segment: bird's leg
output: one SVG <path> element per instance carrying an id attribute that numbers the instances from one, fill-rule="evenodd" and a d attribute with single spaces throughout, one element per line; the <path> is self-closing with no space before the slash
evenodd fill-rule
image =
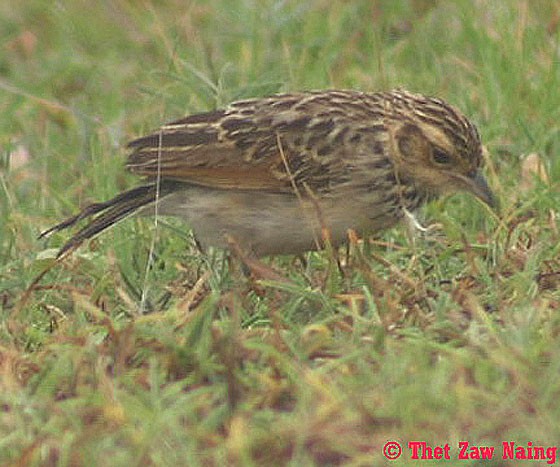
<path id="1" fill-rule="evenodd" d="M 237 241 L 230 235 L 226 233 L 226 240 L 232 253 L 241 263 L 244 274 L 249 277 L 253 283 L 252 288 L 258 295 L 262 295 L 262 289 L 259 294 L 259 284 L 255 283 L 255 280 L 266 280 L 280 282 L 287 284 L 294 284 L 292 281 L 283 276 L 272 268 L 263 263 L 256 258 L 244 252 Z M 271 307 L 270 318 L 275 332 L 275 336 L 279 343 L 284 344 L 281 332 L 283 325 L 280 319 L 274 311 L 277 307 Z M 279 301 L 281 294 L 279 290 L 275 290 L 276 301 Z"/>
<path id="2" fill-rule="evenodd" d="M 244 252 L 237 241 L 231 235 L 227 234 L 225 236 L 229 249 L 245 268 L 245 273 L 257 280 L 267 280 L 288 283 L 292 282 L 272 268 L 251 255 Z"/>

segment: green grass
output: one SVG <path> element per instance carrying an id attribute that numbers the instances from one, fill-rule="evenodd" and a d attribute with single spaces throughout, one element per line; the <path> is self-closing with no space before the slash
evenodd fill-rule
<path id="1" fill-rule="evenodd" d="M 398 465 L 414 465 L 406 444 L 416 440 L 451 446 L 451 459 L 457 459 L 459 441 L 496 446 L 496 457 L 483 465 L 514 465 L 501 459 L 501 442 L 554 446 L 560 438 L 560 243 L 559 239 L 560 169 L 560 10 L 554 1 L 300 1 L 86 2 L 43 2 L 0 3 L 0 358 L 0 464 L 12 465 L 383 465 L 382 447 L 387 440 L 401 440 L 404 450 Z M 159 223 L 154 263 L 147 265 L 155 233 L 153 219 L 128 219 L 55 265 L 54 255 L 69 233 L 38 241 L 37 234 L 88 203 L 107 198 L 137 182 L 123 171 L 125 141 L 185 114 L 215 108 L 237 98 L 301 89 L 346 88 L 377 90 L 401 87 L 443 97 L 476 120 L 489 153 L 486 173 L 503 206 L 499 218 L 471 197 L 459 195 L 435 202 L 423 211 L 424 223 L 442 226 L 411 244 L 403 226 L 384 233 L 380 238 L 333 253 L 344 264 L 342 274 L 330 252 L 308 253 L 304 261 L 290 257 L 270 259 L 293 283 L 252 283 L 230 268 L 222 252 L 198 253 L 184 224 L 167 219 Z M 549 180 L 538 180 L 523 172 L 525 155 L 537 153 Z M 47 270 L 42 280 L 31 288 L 36 276 Z"/>

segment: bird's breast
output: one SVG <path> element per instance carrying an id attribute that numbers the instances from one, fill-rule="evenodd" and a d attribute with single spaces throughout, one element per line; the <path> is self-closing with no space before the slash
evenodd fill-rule
<path id="1" fill-rule="evenodd" d="M 226 236 L 231 237 L 248 251 L 260 256 L 276 254 L 295 254 L 323 247 L 323 237 L 326 231 L 334 247 L 346 241 L 349 228 L 362 234 L 379 232 L 397 223 L 403 216 L 395 202 L 390 202 L 378 192 L 374 197 L 371 193 L 361 192 L 341 197 L 325 196 L 314 199 L 296 196 L 290 193 L 259 193 L 213 189 L 190 186 L 176 192 L 160 201 L 159 214 L 177 216 L 184 219 L 193 230 L 198 240 L 203 246 L 227 247 Z"/>

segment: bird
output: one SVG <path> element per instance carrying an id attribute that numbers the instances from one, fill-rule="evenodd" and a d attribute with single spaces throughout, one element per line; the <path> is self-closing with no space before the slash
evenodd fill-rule
<path id="1" fill-rule="evenodd" d="M 374 235 L 397 224 L 431 200 L 460 191 L 468 192 L 490 207 L 496 207 L 496 199 L 483 174 L 483 148 L 477 127 L 461 111 L 441 99 L 397 88 L 389 91 L 365 92 L 354 90 L 304 91 L 236 101 L 219 109 L 187 116 L 161 126 L 159 130 L 130 142 L 126 169 L 144 179 L 143 184 L 118 194 L 114 198 L 93 204 L 42 233 L 41 238 L 87 221 L 58 251 L 59 257 L 132 214 L 176 216 L 184 220 L 202 247 L 230 248 L 233 243 L 251 257 L 302 253 L 323 248 L 327 239 L 333 247 L 345 243 L 351 230 L 362 236 Z"/>

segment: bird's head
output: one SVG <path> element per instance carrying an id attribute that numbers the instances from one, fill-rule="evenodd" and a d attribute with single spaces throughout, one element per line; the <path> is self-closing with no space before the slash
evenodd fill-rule
<path id="1" fill-rule="evenodd" d="M 478 132 L 474 124 L 455 108 L 438 99 L 426 97 L 402 91 L 395 91 L 390 114 L 395 116 L 390 132 L 393 159 L 399 178 L 404 181 L 414 184 L 417 189 L 431 196 L 435 196 L 460 191 L 469 192 L 491 207 L 497 207 L 497 201 L 481 172 L 483 163 L 482 146 Z"/>

